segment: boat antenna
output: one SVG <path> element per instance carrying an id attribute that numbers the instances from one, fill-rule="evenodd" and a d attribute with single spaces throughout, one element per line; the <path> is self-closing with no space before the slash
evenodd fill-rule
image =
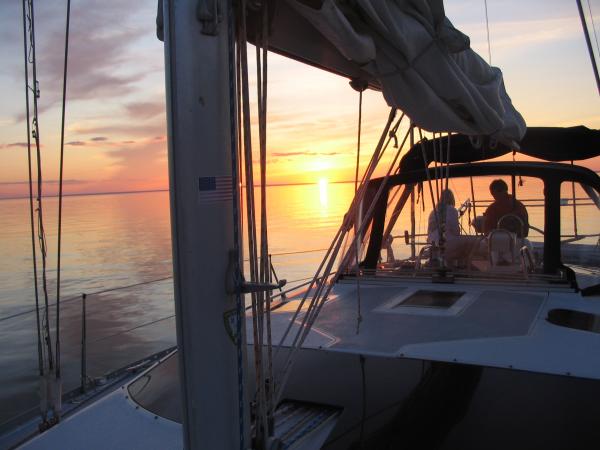
<path id="1" fill-rule="evenodd" d="M 597 65 L 596 60 L 592 46 L 584 11 L 581 2 L 581 0 L 577 0 L 577 4 L 580 17 L 588 50 L 597 86 L 600 95 L 600 78 Z M 591 13 L 591 8 L 588 1 L 588 7 L 590 11 L 590 14 L 595 37 L 596 39 L 596 46 L 598 49 L 598 43 L 595 30 L 595 25 L 593 21 L 593 16 Z"/>

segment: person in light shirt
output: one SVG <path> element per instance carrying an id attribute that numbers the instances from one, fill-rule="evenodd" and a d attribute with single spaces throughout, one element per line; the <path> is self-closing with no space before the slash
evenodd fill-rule
<path id="1" fill-rule="evenodd" d="M 466 261 L 473 246 L 476 242 L 476 238 L 472 236 L 461 235 L 459 221 L 459 213 L 455 206 L 455 200 L 453 192 L 449 189 L 445 189 L 441 193 L 439 202 L 435 209 L 430 214 L 428 220 L 428 242 L 438 247 L 440 246 L 441 238 L 440 228 L 443 226 L 445 231 L 444 235 L 445 239 L 444 247 L 445 249 L 444 255 L 447 263 L 457 262 L 460 264 Z"/>

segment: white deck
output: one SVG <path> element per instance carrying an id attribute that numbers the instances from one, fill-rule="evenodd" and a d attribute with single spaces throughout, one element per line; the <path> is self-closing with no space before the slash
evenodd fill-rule
<path id="1" fill-rule="evenodd" d="M 141 408 L 129 398 L 127 390 L 123 388 L 116 391 L 63 421 L 60 425 L 54 427 L 30 441 L 21 448 L 31 450 L 63 449 L 68 450 L 82 449 L 95 450 L 113 449 L 178 450 L 183 449 L 183 437 L 181 425 L 172 421 L 157 416 Z"/>
<path id="2" fill-rule="evenodd" d="M 397 358 L 406 358 L 463 363 L 596 379 L 600 379 L 600 334 L 551 324 L 546 319 L 549 310 L 561 308 L 600 314 L 600 302 L 598 297 L 583 297 L 565 288 L 530 289 L 512 290 L 505 285 L 481 284 L 440 284 L 399 281 L 391 284 L 387 279 L 385 283 L 374 284 L 361 283 L 360 291 L 362 321 L 357 335 L 357 299 L 355 282 L 340 283 L 334 290 L 334 294 L 322 310 L 303 347 L 320 348 L 330 351 Z M 465 292 L 464 296 L 449 309 L 406 306 L 398 306 L 409 294 L 420 289 Z M 272 315 L 274 343 L 277 343 L 297 306 L 297 301 L 293 301 L 276 311 Z"/>

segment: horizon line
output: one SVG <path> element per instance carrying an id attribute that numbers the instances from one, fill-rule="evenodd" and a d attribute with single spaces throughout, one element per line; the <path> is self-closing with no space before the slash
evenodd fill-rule
<path id="1" fill-rule="evenodd" d="M 156 192 L 168 192 L 169 188 L 164 188 L 160 189 L 135 190 L 123 191 L 113 191 L 91 192 L 73 193 L 63 194 L 63 197 L 93 196 L 100 195 L 119 195 Z M 320 182 L 299 182 L 297 183 L 275 183 L 265 185 L 268 187 L 281 187 L 290 186 L 313 185 L 318 185 Z M 23 196 L 0 197 L 0 201 L 7 200 L 28 199 L 30 195 L 21 195 Z M 354 183 L 354 180 L 347 180 L 343 181 L 330 181 L 329 184 L 341 184 Z M 59 194 L 53 194 L 51 195 L 45 195 L 41 198 L 57 198 Z M 254 184 L 254 189 L 261 186 L 258 184 Z M 245 188 L 246 184 L 241 186 Z"/>

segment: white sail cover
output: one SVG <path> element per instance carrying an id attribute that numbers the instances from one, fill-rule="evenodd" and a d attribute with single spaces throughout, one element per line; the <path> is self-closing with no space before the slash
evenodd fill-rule
<path id="1" fill-rule="evenodd" d="M 451 131 L 473 136 L 484 135 L 515 148 L 527 129 L 525 121 L 513 106 L 504 86 L 501 69 L 490 66 L 470 48 L 469 38 L 455 28 L 446 17 L 442 0 L 360 0 L 348 1 L 324 0 L 320 7 L 309 1 L 286 0 L 290 6 L 311 23 L 339 52 L 378 80 L 387 103 L 404 111 L 419 126 L 432 132 Z"/>

